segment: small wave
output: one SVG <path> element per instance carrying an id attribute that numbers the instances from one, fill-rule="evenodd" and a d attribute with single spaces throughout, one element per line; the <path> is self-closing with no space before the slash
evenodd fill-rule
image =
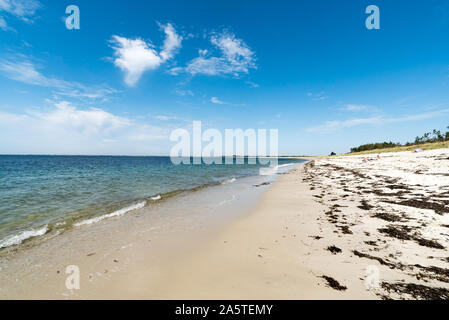
<path id="1" fill-rule="evenodd" d="M 220 183 L 223 185 L 229 184 L 235 182 L 236 180 L 236 178 L 233 178 L 226 180 Z"/>
<path id="2" fill-rule="evenodd" d="M 28 230 L 4 239 L 0 242 L 0 248 L 10 247 L 9 246 L 21 244 L 24 240 L 34 237 L 39 236 L 41 236 L 47 233 L 49 229 L 47 225 L 37 230 L 34 229 Z"/>
<path id="3" fill-rule="evenodd" d="M 161 195 L 156 195 L 158 196 L 151 197 L 151 200 L 156 201 L 160 200 L 162 198 Z"/>
<path id="4" fill-rule="evenodd" d="M 123 215 L 128 212 L 131 211 L 142 208 L 146 205 L 146 201 L 144 201 L 121 209 L 108 214 L 93 218 L 84 220 L 80 222 L 74 224 L 74 226 L 78 227 L 79 226 L 91 224 L 101 221 L 108 218 L 115 217 Z"/>
<path id="5" fill-rule="evenodd" d="M 295 165 L 297 163 L 287 163 L 289 164 L 275 165 L 277 166 L 264 167 L 259 169 L 259 174 L 262 175 L 266 176 L 267 175 L 273 175 L 277 174 L 280 168 L 283 168 L 289 166 Z"/>
<path id="6" fill-rule="evenodd" d="M 286 163 L 288 164 L 284 164 L 276 166 L 277 169 L 288 166 L 294 165 L 297 163 Z"/>

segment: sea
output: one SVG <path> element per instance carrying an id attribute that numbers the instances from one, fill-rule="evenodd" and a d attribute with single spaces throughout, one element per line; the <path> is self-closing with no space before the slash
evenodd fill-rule
<path id="1" fill-rule="evenodd" d="M 124 215 L 159 201 L 166 201 L 181 193 L 186 193 L 221 184 L 231 184 L 239 179 L 259 175 L 260 169 L 269 165 L 253 164 L 246 157 L 243 164 L 237 164 L 238 158 L 232 158 L 232 164 L 215 164 L 172 164 L 171 157 L 97 156 L 0 155 L 0 250 L 22 244 L 30 239 L 39 237 L 51 232 L 72 228 L 80 228 L 90 224 L 99 223 L 103 220 Z M 300 159 L 279 158 L 277 168 L 288 168 L 304 161 Z"/>

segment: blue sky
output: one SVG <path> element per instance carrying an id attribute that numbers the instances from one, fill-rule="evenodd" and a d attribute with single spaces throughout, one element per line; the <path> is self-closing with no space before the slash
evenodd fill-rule
<path id="1" fill-rule="evenodd" d="M 182 127 L 189 128 L 194 120 L 201 120 L 205 128 L 279 129 L 279 153 L 291 155 L 304 154 L 314 155 L 349 151 L 350 147 L 365 143 L 388 140 L 404 142 L 434 128 L 444 130 L 449 123 L 449 1 L 407 1 L 198 1 L 90 1 L 0 0 L 0 154 L 100 154 L 167 155 L 173 143 L 168 140 L 171 130 Z M 80 30 L 68 30 L 65 25 L 65 8 L 72 3 L 80 8 Z M 365 7 L 375 3 L 380 9 L 380 30 L 367 30 Z"/>

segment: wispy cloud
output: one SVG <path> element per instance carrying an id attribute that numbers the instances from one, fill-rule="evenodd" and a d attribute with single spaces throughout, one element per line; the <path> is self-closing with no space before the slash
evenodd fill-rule
<path id="1" fill-rule="evenodd" d="M 215 103 L 213 104 L 218 104 L 222 105 L 227 104 L 226 102 L 222 101 L 216 97 L 212 97 L 210 100 L 210 102 Z"/>
<path id="2" fill-rule="evenodd" d="M 212 97 L 210 100 L 211 103 L 219 105 L 223 105 L 238 106 L 245 106 L 245 104 L 240 104 L 230 103 L 222 100 L 216 97 Z"/>
<path id="3" fill-rule="evenodd" d="M 250 87 L 255 88 L 259 88 L 260 86 L 260 85 L 251 81 L 246 81 L 245 83 L 249 85 Z"/>
<path id="4" fill-rule="evenodd" d="M 337 120 L 333 121 L 328 121 L 321 125 L 313 127 L 306 129 L 306 131 L 314 133 L 331 133 L 347 128 L 363 125 L 381 125 L 390 123 L 409 122 L 422 120 L 429 119 L 442 116 L 449 114 L 449 109 L 443 109 L 443 110 L 400 117 L 385 117 L 381 116 L 362 118 L 358 118 L 345 120 L 341 121 Z"/>
<path id="5" fill-rule="evenodd" d="M 159 25 L 164 31 L 166 35 L 166 37 L 164 41 L 163 49 L 160 54 L 161 57 L 163 61 L 166 61 L 173 58 L 175 56 L 174 55 L 181 46 L 182 41 L 182 37 L 176 33 L 176 31 L 173 26 L 169 23 L 165 25 L 159 24 Z"/>
<path id="6" fill-rule="evenodd" d="M 166 122 L 170 122 L 174 124 L 176 123 L 177 125 L 186 123 L 190 123 L 193 121 L 190 119 L 184 118 L 173 115 L 155 115 L 157 116 L 153 116 L 153 118 L 158 120 Z"/>
<path id="7" fill-rule="evenodd" d="M 316 101 L 319 100 L 326 100 L 328 97 L 324 91 L 322 91 L 317 93 L 309 92 L 308 91 L 307 96 L 311 98 Z"/>
<path id="8" fill-rule="evenodd" d="M 194 95 L 193 91 L 189 90 L 183 90 L 177 89 L 176 92 L 177 95 L 182 96 L 194 96 Z"/>
<path id="9" fill-rule="evenodd" d="M 33 113 L 35 119 L 39 119 L 53 125 L 57 125 L 78 130 L 84 133 L 106 133 L 130 126 L 132 122 L 126 118 L 117 116 L 107 112 L 99 108 L 90 108 L 86 110 L 79 110 L 70 103 L 66 101 L 62 101 L 55 104 L 56 109 L 47 113 Z"/>
<path id="10" fill-rule="evenodd" d="M 171 128 L 155 126 L 111 113 L 101 108 L 80 108 L 66 101 L 54 102 L 49 110 L 44 111 L 40 109 L 21 113 L 10 113 L 0 111 L 0 153 L 16 152 L 23 153 L 80 154 L 153 154 L 168 153 L 168 150 L 162 150 L 167 143 Z M 155 149 L 154 142 L 160 142 L 159 149 Z"/>
<path id="11" fill-rule="evenodd" d="M 27 22 L 32 22 L 32 16 L 34 16 L 37 10 L 42 7 L 41 3 L 36 0 L 0 0 L 0 12 L 4 12 L 21 20 Z M 7 30 L 12 28 L 8 27 L 7 23 L 4 18 L 0 17 L 0 29 Z"/>
<path id="12" fill-rule="evenodd" d="M 10 60 L 2 59 L 0 61 L 0 71 L 3 71 L 5 76 L 13 80 L 14 80 L 29 84 L 47 87 L 62 88 L 66 88 L 71 86 L 68 82 L 58 79 L 45 76 L 37 70 L 35 65 L 24 57 L 19 55 L 19 59 L 14 59 Z M 18 60 L 21 58 L 23 60 Z"/>
<path id="13" fill-rule="evenodd" d="M 0 16 L 0 29 L 5 30 L 9 29 L 8 28 L 7 22 L 6 22 L 4 18 Z"/>
<path id="14" fill-rule="evenodd" d="M 367 105 L 353 104 L 348 104 L 340 108 L 341 111 L 352 112 L 379 112 L 379 109 L 372 106 Z"/>
<path id="15" fill-rule="evenodd" d="M 185 67 L 177 67 L 171 69 L 171 73 L 175 75 L 185 72 L 192 75 L 202 74 L 211 76 L 220 75 L 232 75 L 237 77 L 241 74 L 247 74 L 250 69 L 256 69 L 255 54 L 246 44 L 242 39 L 238 39 L 234 34 L 225 31 L 219 34 L 212 34 L 210 37 L 210 42 L 219 52 L 218 56 L 211 55 L 208 49 L 199 50 L 199 56 L 190 61 Z"/>
<path id="16" fill-rule="evenodd" d="M 67 81 L 54 77 L 46 76 L 38 70 L 38 67 L 25 56 L 19 55 L 10 59 L 0 59 L 0 72 L 6 77 L 13 80 L 32 85 L 51 88 L 55 89 L 55 94 L 75 98 L 81 98 L 97 100 L 98 99 L 104 99 L 113 94 L 118 92 L 114 89 L 104 86 L 91 86 L 89 87 L 79 83 Z"/>
<path id="17" fill-rule="evenodd" d="M 172 118 L 171 117 L 162 115 L 158 115 L 154 117 L 155 119 L 164 121 L 168 121 Z"/>
<path id="18" fill-rule="evenodd" d="M 182 37 L 177 34 L 172 24 L 160 25 L 166 35 L 162 50 L 158 53 L 152 44 L 139 38 L 131 39 L 114 35 L 111 41 L 115 56 L 114 65 L 121 69 L 125 74 L 125 83 L 130 86 L 134 86 L 140 79 L 144 72 L 150 70 L 154 70 L 160 67 L 162 63 L 166 62 L 167 60 L 172 59 L 177 50 L 181 47 Z"/>

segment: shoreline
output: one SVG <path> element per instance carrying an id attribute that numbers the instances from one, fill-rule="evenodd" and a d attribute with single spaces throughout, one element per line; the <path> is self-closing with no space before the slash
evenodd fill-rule
<path id="1" fill-rule="evenodd" d="M 409 299 L 430 300 L 449 299 L 449 257 L 446 250 L 449 246 L 449 175 L 445 173 L 449 163 L 449 148 L 417 153 L 407 152 L 385 154 L 378 160 L 363 163 L 363 156 L 322 158 L 302 164 L 285 175 L 263 194 L 260 201 L 250 214 L 233 222 L 204 250 L 178 265 L 169 282 L 164 282 L 159 288 L 170 299 L 276 299 Z"/>
<path id="2" fill-rule="evenodd" d="M 126 174 L 124 187 L 131 189 L 113 198 L 106 195 L 99 196 L 97 202 L 90 201 L 85 199 L 94 198 L 96 194 L 107 193 L 111 188 L 99 186 L 100 190 L 82 189 L 73 192 L 79 194 L 85 192 L 86 197 L 70 198 L 70 191 L 68 191 L 67 201 L 63 202 L 64 195 L 54 190 L 48 190 L 54 196 L 44 200 L 32 199 L 34 206 L 27 206 L 26 199 L 15 199 L 12 192 L 6 196 L 11 198 L 3 203 L 2 212 L 6 213 L 0 221 L 0 257 L 5 251 L 16 250 L 23 242 L 28 246 L 32 243 L 38 243 L 46 238 L 80 226 L 97 222 L 110 218 L 123 215 L 130 211 L 144 207 L 151 207 L 157 203 L 166 201 L 180 194 L 189 194 L 205 188 L 231 183 L 235 180 L 259 175 L 250 165 L 247 170 L 234 170 L 235 172 L 209 172 L 212 177 L 207 178 L 201 177 L 194 182 L 190 182 L 197 173 L 192 169 L 188 178 L 182 177 L 182 171 L 177 173 L 184 179 L 181 183 L 174 179 L 162 182 L 156 180 L 152 183 L 147 183 L 146 188 L 142 188 L 142 180 L 139 186 L 126 186 Z M 87 175 L 80 179 L 79 184 L 85 183 L 86 179 L 91 179 L 88 172 L 80 172 L 78 176 Z M 35 193 L 43 186 L 33 185 L 27 192 Z M 112 186 L 113 192 L 121 193 L 120 187 Z M 104 164 L 100 163 L 98 171 L 104 170 Z M 76 179 L 68 173 L 68 177 L 72 180 Z M 121 176 L 115 176 L 115 180 L 119 180 Z M 55 179 L 55 183 L 64 183 Z M 281 168 L 286 164 L 276 166 Z M 21 208 L 20 203 L 26 203 Z M 104 184 L 110 183 L 105 179 Z M 138 189 L 138 193 L 131 191 Z M 1 224 L 5 220 L 8 224 Z M 26 186 L 21 189 L 26 191 Z M 165 160 L 168 157 L 160 157 Z M 33 217 L 41 217 L 34 220 Z M 149 168 L 157 170 L 160 168 Z M 102 171 L 103 176 L 107 174 Z M 51 210 L 46 210 L 49 206 Z M 204 172 L 208 172 L 205 168 Z"/>
<path id="3" fill-rule="evenodd" d="M 34 244 L 32 240 L 5 250 L 0 257 L 0 297 L 4 299 L 81 299 L 85 298 L 94 299 L 107 298 L 106 291 L 98 291 L 96 287 L 106 285 L 110 281 L 115 281 L 126 275 L 137 273 L 139 268 L 161 269 L 162 261 L 169 260 L 168 264 L 175 262 L 188 252 L 198 250 L 228 223 L 246 214 L 257 201 L 261 193 L 276 180 L 278 176 L 249 176 L 204 188 L 200 188 L 194 192 L 181 193 L 163 201 L 156 201 L 150 206 L 143 207 L 118 217 L 111 217 L 95 223 L 65 230 L 60 234 L 48 234 L 49 238 Z M 81 271 L 81 280 L 86 290 L 70 291 L 65 288 L 65 268 L 69 265 L 78 265 Z M 110 298 L 126 298 L 134 296 L 135 292 L 124 295 L 111 294 Z M 24 265 L 29 270 L 22 270 Z M 157 296 L 156 292 L 149 295 Z"/>
<path id="4" fill-rule="evenodd" d="M 362 162 L 363 156 L 350 156 L 313 159 L 283 174 L 271 185 L 265 185 L 255 188 L 254 183 L 240 185 L 238 202 L 234 198 L 217 212 L 233 214 L 216 215 L 206 221 L 202 215 L 199 223 L 187 225 L 181 216 L 174 220 L 182 223 L 171 225 L 168 232 L 159 234 L 141 229 L 141 216 L 127 215 L 124 225 L 138 227 L 123 242 L 130 242 L 125 247 L 108 243 L 108 251 L 101 248 L 89 251 L 89 246 L 80 247 L 72 256 L 83 257 L 80 267 L 82 271 L 82 290 L 67 291 L 63 286 L 66 275 L 61 272 L 63 265 L 52 266 L 53 275 L 46 278 L 46 295 L 36 281 L 31 285 L 27 283 L 13 293 L 0 290 L 0 296 L 9 299 L 21 298 L 68 299 L 273 299 L 449 299 L 449 257 L 445 249 L 449 247 L 449 175 L 445 174 L 449 161 L 449 148 L 416 154 L 408 152 L 385 154 L 377 161 Z M 113 220 L 97 224 L 96 229 L 123 235 Z M 205 198 L 199 197 L 193 207 L 198 208 Z M 177 205 L 178 210 L 184 210 L 183 203 Z M 223 189 L 216 189 L 222 197 Z M 206 204 L 201 210 L 209 210 Z"/>

